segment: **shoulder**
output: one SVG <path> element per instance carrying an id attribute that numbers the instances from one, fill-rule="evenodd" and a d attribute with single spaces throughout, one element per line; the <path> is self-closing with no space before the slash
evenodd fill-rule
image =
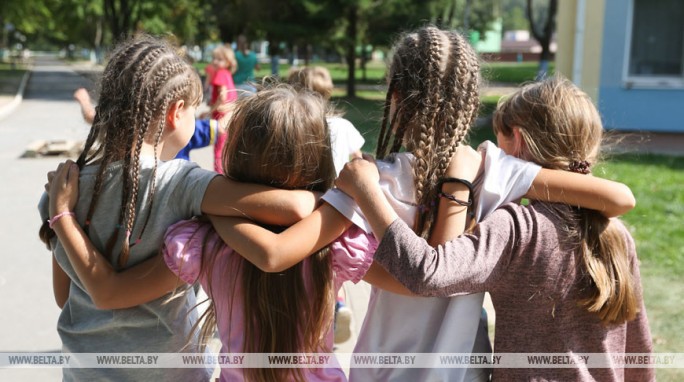
<path id="1" fill-rule="evenodd" d="M 637 257 L 635 241 L 628 227 L 624 223 L 623 221 L 618 218 L 611 218 L 610 221 L 611 225 L 614 225 L 623 237 L 626 245 L 628 254 L 629 254 L 630 258 L 635 258 Z"/>
<path id="2" fill-rule="evenodd" d="M 348 120 L 344 118 L 335 116 L 334 116 L 326 118 L 329 126 L 329 128 L 333 129 L 355 129 L 354 125 Z"/>
<path id="3" fill-rule="evenodd" d="M 490 235 L 495 236 L 507 236 L 513 238 L 516 246 L 522 247 L 541 231 L 549 229 L 554 229 L 556 221 L 545 212 L 545 207 L 538 204 L 526 206 L 511 202 L 501 206 L 483 219 L 478 225 L 480 231 L 486 232 Z"/>
<path id="4" fill-rule="evenodd" d="M 349 280 L 355 283 L 359 282 L 367 272 L 373 261 L 373 256 L 379 244 L 371 233 L 367 233 L 356 225 L 352 225 L 348 230 L 330 245 L 330 250 L 333 257 L 332 262 L 336 279 L 343 281 Z"/>
<path id="5" fill-rule="evenodd" d="M 162 250 L 165 262 L 171 271 L 177 275 L 184 281 L 188 283 L 193 283 L 198 279 L 201 267 L 204 238 L 211 228 L 210 224 L 197 221 L 198 220 L 186 220 L 174 224 L 167 229 L 164 239 Z"/>
<path id="6" fill-rule="evenodd" d="M 157 172 L 158 176 L 162 177 L 165 181 L 173 184 L 182 183 L 186 183 L 190 181 L 198 182 L 198 181 L 207 183 L 219 174 L 200 167 L 197 163 L 182 159 L 174 159 L 169 161 L 161 162 L 158 167 Z"/>

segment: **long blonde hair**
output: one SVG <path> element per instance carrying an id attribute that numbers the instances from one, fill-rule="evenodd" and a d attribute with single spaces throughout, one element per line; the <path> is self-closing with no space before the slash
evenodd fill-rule
<path id="1" fill-rule="evenodd" d="M 599 114 L 589 97 L 567 79 L 556 76 L 540 82 L 527 85 L 499 104 L 494 117 L 494 130 L 510 137 L 514 127 L 519 128 L 523 143 L 522 157 L 546 168 L 584 173 L 588 173 L 598 159 L 603 130 Z M 633 319 L 638 312 L 636 293 L 625 240 L 617 226 L 597 211 L 572 207 L 573 214 L 559 212 L 559 216 L 567 222 L 569 243 L 578 243 L 582 261 L 586 296 L 580 298 L 580 304 L 590 312 L 596 313 L 605 324 L 622 323 Z"/>
<path id="2" fill-rule="evenodd" d="M 212 54 L 225 60 L 228 65 L 227 69 L 232 73 L 235 73 L 237 69 L 237 61 L 233 49 L 227 45 L 223 44 L 218 46 L 213 50 Z"/>
<path id="3" fill-rule="evenodd" d="M 477 115 L 479 107 L 479 58 L 466 39 L 456 32 L 441 30 L 432 26 L 428 26 L 405 35 L 394 45 L 394 52 L 388 74 L 388 90 L 385 102 L 383 119 L 376 154 L 379 159 L 399 151 L 402 145 L 415 156 L 414 174 L 417 202 L 420 206 L 414 231 L 424 238 L 428 238 L 437 214 L 437 182 L 443 176 L 457 145 L 465 139 Z M 389 115 L 393 98 L 398 102 L 394 115 Z"/>
<path id="4" fill-rule="evenodd" d="M 238 181 L 263 184 L 284 189 L 304 189 L 322 192 L 332 187 L 336 174 L 333 162 L 324 100 L 312 93 L 296 91 L 285 85 L 280 85 L 239 100 L 229 127 L 230 134 L 223 154 L 225 175 Z M 325 336 L 332 322 L 333 290 L 331 261 L 327 247 L 310 256 L 307 268 L 303 261 L 279 274 L 265 273 L 246 260 L 239 258 L 243 296 L 233 296 L 233 300 L 241 298 L 244 308 L 244 353 L 310 353 L 333 350 L 325 348 Z M 248 380 L 279 381 L 288 378 L 302 379 L 301 369 L 268 368 L 264 369 L 244 369 Z M 215 308 L 212 301 L 205 315 L 201 337 L 205 339 L 212 336 L 216 321 Z M 211 276 L 212 262 L 202 264 L 203 273 Z"/>

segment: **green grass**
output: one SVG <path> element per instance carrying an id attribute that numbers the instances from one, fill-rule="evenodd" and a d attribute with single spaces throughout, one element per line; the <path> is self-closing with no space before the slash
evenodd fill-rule
<path id="1" fill-rule="evenodd" d="M 681 191 L 681 186 L 684 182 L 684 157 L 636 154 L 615 155 L 595 171 L 599 176 L 621 181 L 631 188 L 637 200 L 637 207 L 622 218 L 630 230 L 635 240 L 640 261 L 645 303 L 653 338 L 655 352 L 682 352 L 684 348 L 684 337 L 681 332 L 684 327 L 684 307 L 681 303 L 681 296 L 684 296 L 684 282 L 681 276 L 684 271 L 683 253 L 684 243 L 684 228 L 682 216 L 684 216 L 684 195 Z M 684 369 L 657 369 L 658 381 L 684 381 Z"/>
<path id="2" fill-rule="evenodd" d="M 485 63 L 482 67 L 482 74 L 484 79 L 491 82 L 512 83 L 518 84 L 535 80 L 538 68 L 538 62 L 524 62 L 520 63 L 502 62 L 491 62 L 489 63 Z M 550 63 L 550 73 L 553 73 L 555 69 L 555 63 Z"/>
<path id="3" fill-rule="evenodd" d="M 638 154 L 621 154 L 612 156 L 594 170 L 595 175 L 625 183 L 631 188 L 637 200 L 637 208 L 622 217 L 634 237 L 641 266 L 642 283 L 644 290 L 644 297 L 654 343 L 654 351 L 660 353 L 668 352 L 672 353 L 684 351 L 684 305 L 680 302 L 684 292 L 684 255 L 684 193 L 680 190 L 684 182 L 684 157 Z M 384 95 L 380 92 L 371 92 L 369 98 L 334 98 L 339 107 L 347 110 L 345 117 L 353 123 L 366 139 L 363 151 L 374 153 L 381 120 Z M 491 127 L 486 125 L 472 130 L 469 139 L 470 144 L 475 147 L 484 140 L 495 140 Z M 657 369 L 658 381 L 684 381 L 684 369 Z M 483 98 L 483 111 L 491 110 L 499 97 Z"/>

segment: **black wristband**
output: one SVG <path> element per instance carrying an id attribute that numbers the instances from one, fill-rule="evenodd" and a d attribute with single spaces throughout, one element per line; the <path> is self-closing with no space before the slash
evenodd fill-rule
<path id="1" fill-rule="evenodd" d="M 438 183 L 439 190 L 441 191 L 441 188 L 444 183 L 460 183 L 465 185 L 468 189 L 470 194 L 472 195 L 473 193 L 474 188 L 471 182 L 468 181 L 464 179 L 451 177 L 447 177 L 440 179 Z"/>
<path id="2" fill-rule="evenodd" d="M 473 200 L 470 196 L 467 202 L 456 198 L 456 197 L 450 194 L 442 192 L 438 192 L 438 196 L 446 198 L 460 205 L 460 206 L 469 207 L 473 204 Z"/>
<path id="3" fill-rule="evenodd" d="M 474 192 L 474 188 L 471 182 L 463 179 L 451 177 L 446 177 L 439 180 L 438 185 L 438 197 L 444 197 L 458 204 L 467 208 L 468 215 L 472 218 L 474 218 L 474 213 L 472 209 L 473 205 Z M 441 190 L 444 183 L 460 183 L 466 186 L 469 192 L 468 197 L 468 201 L 463 201 L 457 198 L 450 194 L 445 193 Z"/>

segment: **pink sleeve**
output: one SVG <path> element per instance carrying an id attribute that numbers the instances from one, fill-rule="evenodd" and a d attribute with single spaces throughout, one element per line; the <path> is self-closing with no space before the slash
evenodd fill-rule
<path id="1" fill-rule="evenodd" d="M 202 258 L 203 240 L 207 232 L 212 226 L 207 223 L 202 223 L 195 220 L 185 220 L 177 223 L 171 226 L 166 232 L 162 249 L 163 256 L 166 264 L 173 273 L 179 276 L 180 279 L 189 284 L 195 283 L 199 279 L 202 262 Z"/>
<path id="2" fill-rule="evenodd" d="M 343 282 L 347 280 L 357 283 L 361 280 L 368 270 L 373 261 L 373 257 L 378 245 L 374 236 L 365 232 L 354 224 L 348 230 L 331 244 L 330 248 L 333 258 L 332 262 L 336 280 Z"/>

